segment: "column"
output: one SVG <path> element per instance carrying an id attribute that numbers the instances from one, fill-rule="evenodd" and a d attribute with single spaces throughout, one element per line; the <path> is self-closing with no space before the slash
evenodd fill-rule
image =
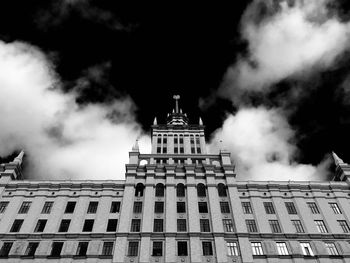
<path id="1" fill-rule="evenodd" d="M 140 256 L 140 263 L 149 263 L 150 261 L 150 253 L 151 245 L 150 237 L 145 237 L 145 236 L 141 238 Z"/>
<path id="2" fill-rule="evenodd" d="M 226 263 L 228 262 L 227 257 L 227 247 L 226 242 L 224 238 L 225 237 L 216 237 L 214 238 L 215 242 L 215 246 L 217 262 L 220 263 Z"/>
<path id="3" fill-rule="evenodd" d="M 193 263 L 198 263 L 202 262 L 202 245 L 199 237 L 191 237 L 190 240 L 190 246 L 191 258 L 190 262 Z"/>

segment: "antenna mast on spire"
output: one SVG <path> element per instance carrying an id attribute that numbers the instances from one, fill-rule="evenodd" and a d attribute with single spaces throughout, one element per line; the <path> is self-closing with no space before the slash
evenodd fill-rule
<path id="1" fill-rule="evenodd" d="M 180 99 L 180 95 L 174 95 L 173 98 L 175 101 L 175 113 L 179 113 L 178 99 L 179 100 Z"/>

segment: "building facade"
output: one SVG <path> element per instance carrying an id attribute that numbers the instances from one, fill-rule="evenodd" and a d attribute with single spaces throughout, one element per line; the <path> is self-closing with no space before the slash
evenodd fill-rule
<path id="1" fill-rule="evenodd" d="M 179 109 L 176 96 L 176 106 L 172 113 L 168 115 L 166 124 L 158 124 L 155 118 L 152 128 L 152 154 L 140 154 L 137 142 L 129 154 L 129 162 L 126 166 L 125 180 L 80 181 L 76 180 L 63 181 L 55 180 L 45 181 L 25 180 L 21 168 L 23 152 L 11 162 L 0 165 L 0 262 L 132 262 L 136 263 L 157 262 L 219 262 L 286 262 L 350 262 L 350 191 L 349 184 L 350 166 L 333 154 L 336 168 L 333 181 L 301 181 L 236 181 L 235 168 L 227 151 L 221 150 L 219 154 L 210 154 L 206 152 L 203 122 L 189 124 L 187 116 Z"/>

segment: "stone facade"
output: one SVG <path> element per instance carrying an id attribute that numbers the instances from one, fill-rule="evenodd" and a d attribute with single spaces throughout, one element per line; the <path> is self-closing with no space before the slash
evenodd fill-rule
<path id="1" fill-rule="evenodd" d="M 204 127 L 201 120 L 195 125 L 188 123 L 187 117 L 177 106 L 168 117 L 166 125 L 158 124 L 156 118 L 152 127 L 152 154 L 140 154 L 137 143 L 129 154 L 129 162 L 126 166 L 125 180 L 81 181 L 39 181 L 23 179 L 21 167 L 23 152 L 12 162 L 0 165 L 0 262 L 173 262 L 222 262 L 350 262 L 350 192 L 348 179 L 350 167 L 334 154 L 336 168 L 333 180 L 328 182 L 266 181 L 238 181 L 228 152 L 223 150 L 217 155 L 207 154 L 204 136 Z"/>

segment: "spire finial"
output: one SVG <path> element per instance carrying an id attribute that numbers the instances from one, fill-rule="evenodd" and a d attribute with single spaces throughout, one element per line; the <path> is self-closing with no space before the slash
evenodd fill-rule
<path id="1" fill-rule="evenodd" d="M 153 125 L 157 125 L 157 118 L 155 116 L 154 120 Z"/>
<path id="2" fill-rule="evenodd" d="M 203 125 L 203 122 L 200 116 L 199 118 L 199 125 Z"/>
<path id="3" fill-rule="evenodd" d="M 336 165 L 344 164 L 344 161 L 340 158 L 338 157 L 336 153 L 332 151 L 332 156 Z"/>
<path id="4" fill-rule="evenodd" d="M 179 113 L 178 100 L 180 99 L 180 95 L 174 95 L 173 98 L 175 101 L 175 113 Z"/>
<path id="5" fill-rule="evenodd" d="M 17 164 L 21 165 L 23 161 L 24 151 L 22 150 L 19 154 L 12 162 Z"/>
<path id="6" fill-rule="evenodd" d="M 133 147 L 132 146 L 132 151 L 140 152 L 139 151 L 139 147 L 138 140 L 137 138 Z"/>

